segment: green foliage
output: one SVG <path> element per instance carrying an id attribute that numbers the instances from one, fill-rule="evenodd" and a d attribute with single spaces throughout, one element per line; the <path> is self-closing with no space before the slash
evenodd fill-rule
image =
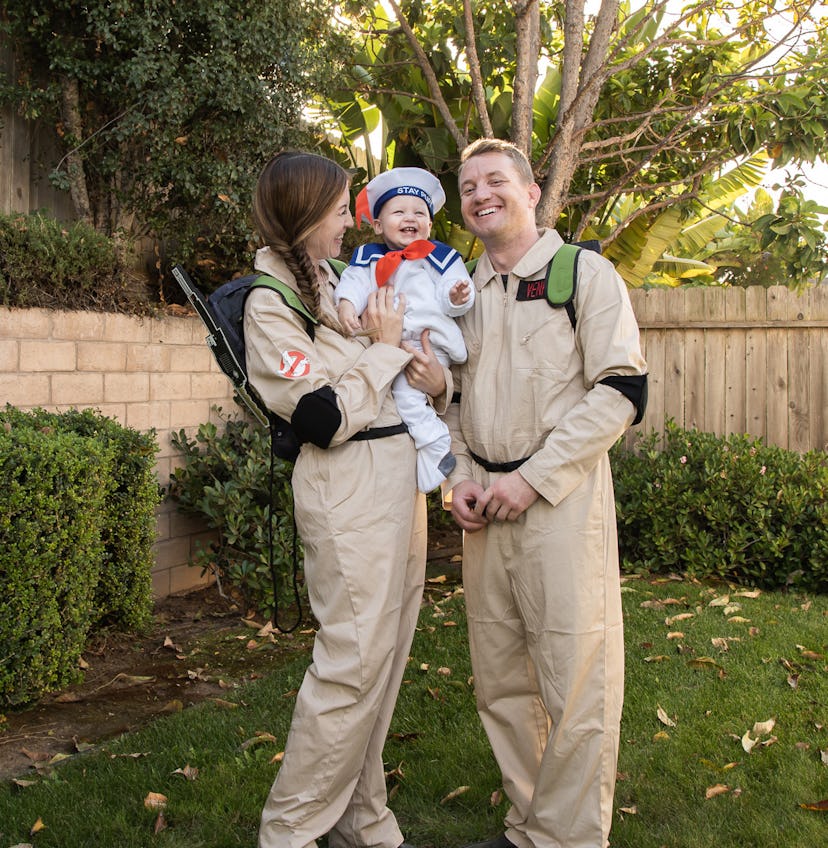
<path id="1" fill-rule="evenodd" d="M 333 3 L 308 0 L 209 0 L 98 0 L 80 5 L 74 0 L 13 0 L 5 4 L 0 29 L 17 48 L 18 78 L 0 77 L 0 102 L 11 104 L 22 114 L 54 125 L 64 152 L 80 155 L 96 227 L 107 233 L 130 225 L 143 235 L 147 228 L 172 259 L 197 257 L 223 277 L 247 248 L 250 236 L 249 197 L 261 166 L 282 146 L 319 144 L 318 136 L 301 129 L 303 106 L 312 92 L 328 84 L 342 55 L 343 39 L 331 25 Z M 75 176 L 65 158 L 51 177 L 59 187 L 68 189 Z M 79 128 L 72 126 L 65 96 L 77 81 Z"/>
<path id="2" fill-rule="evenodd" d="M 0 520 L 0 642 L 3 660 L 0 673 L 0 702 L 17 705 L 73 681 L 78 673 L 78 661 L 89 632 L 105 625 L 136 629 L 148 623 L 151 612 L 151 569 L 158 490 L 154 480 L 154 439 L 128 430 L 90 411 L 56 414 L 38 410 L 27 414 L 8 406 L 0 415 L 0 491 L 4 492 Z"/>
<path id="3" fill-rule="evenodd" d="M 119 260 L 115 242 L 89 225 L 79 221 L 65 225 L 39 211 L 28 215 L 16 214 L 0 215 L 0 303 L 5 306 L 62 309 L 85 308 L 103 311 L 120 311 L 128 305 L 133 309 L 135 304 L 130 292 L 126 270 Z"/>
<path id="4" fill-rule="evenodd" d="M 213 423 L 202 424 L 193 438 L 183 430 L 172 436 L 173 446 L 182 453 L 184 465 L 171 473 L 170 496 L 184 512 L 204 517 L 209 527 L 218 531 L 218 541 L 211 550 L 201 549 L 196 555 L 195 564 L 215 575 L 223 585 L 240 594 L 244 604 L 270 614 L 274 606 L 274 592 L 269 565 L 270 540 L 268 527 L 270 480 L 270 438 L 267 428 L 239 419 L 227 419 L 221 432 Z M 293 504 L 290 480 L 292 466 L 273 456 L 272 542 L 274 567 L 282 577 L 277 602 L 280 607 L 294 597 L 292 584 L 294 541 Z"/>
<path id="5" fill-rule="evenodd" d="M 768 447 L 748 436 L 734 435 L 723 438 L 696 430 L 683 430 L 668 420 L 662 444 L 654 432 L 639 439 L 633 452 L 616 445 L 611 455 L 615 485 L 620 550 L 624 568 L 631 571 L 676 572 L 696 577 L 722 577 L 765 588 L 793 587 L 822 592 L 828 591 L 828 463 L 822 451 L 802 455 L 776 447 Z"/>

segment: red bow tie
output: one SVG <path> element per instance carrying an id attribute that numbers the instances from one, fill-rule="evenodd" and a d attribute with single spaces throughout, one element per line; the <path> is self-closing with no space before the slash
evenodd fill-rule
<path id="1" fill-rule="evenodd" d="M 378 260 L 376 268 L 376 280 L 378 288 L 384 286 L 404 259 L 420 259 L 429 255 L 434 249 L 435 245 L 429 241 L 423 240 L 416 240 L 402 250 L 390 251 Z"/>

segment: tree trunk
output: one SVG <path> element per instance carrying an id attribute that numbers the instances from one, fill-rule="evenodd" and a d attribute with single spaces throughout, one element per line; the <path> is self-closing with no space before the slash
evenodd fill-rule
<path id="1" fill-rule="evenodd" d="M 540 47 L 540 25 L 539 0 L 518 0 L 513 5 L 515 16 L 515 27 L 517 38 L 516 68 L 513 89 L 511 141 L 531 158 L 531 152 L 533 121 L 533 104 L 538 75 L 538 66 Z"/>
<path id="2" fill-rule="evenodd" d="M 83 158 L 78 150 L 83 139 L 83 127 L 79 103 L 79 87 L 77 78 L 63 76 L 61 80 L 62 100 L 61 104 L 62 118 L 70 148 L 65 157 L 71 197 L 77 218 L 94 226 L 83 163 Z"/>

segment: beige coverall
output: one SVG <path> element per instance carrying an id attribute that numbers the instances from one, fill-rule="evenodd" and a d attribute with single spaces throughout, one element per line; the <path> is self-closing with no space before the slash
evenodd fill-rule
<path id="1" fill-rule="evenodd" d="M 407 660 L 421 602 L 425 562 L 425 501 L 417 494 L 414 443 L 406 433 L 368 441 L 347 441 L 357 430 L 400 423 L 390 389 L 394 378 L 412 357 L 400 348 L 343 337 L 320 324 L 311 342 L 302 319 L 272 290 L 256 289 L 248 296 L 244 323 L 248 369 L 252 383 L 268 406 L 288 421 L 302 396 L 328 384 L 334 389 L 343 420 L 327 450 L 306 442 L 297 460 L 292 477 L 297 525 L 305 548 L 305 577 L 311 607 L 319 625 L 310 664 L 298 694 L 283 761 L 262 813 L 259 848 L 306 848 L 327 832 L 330 848 L 397 848 L 404 840 L 393 813 L 387 807 L 382 752 Z M 257 254 L 256 267 L 293 286 L 294 278 L 275 254 L 265 248 Z M 334 313 L 331 288 L 323 293 L 322 307 Z"/>
<path id="2" fill-rule="evenodd" d="M 501 472 L 487 472 L 469 456 L 469 451 L 493 463 L 529 458 L 519 472 L 541 496 L 516 522 L 497 522 L 464 537 L 463 575 L 478 710 L 502 773 L 504 789 L 512 804 L 506 819 L 506 836 L 519 848 L 604 848 L 610 830 L 623 696 L 624 655 L 614 499 L 607 451 L 634 419 L 635 407 L 618 389 L 598 382 L 609 376 L 645 375 L 637 325 L 624 284 L 607 260 L 588 250 L 581 251 L 575 305 L 578 326 L 573 330 L 565 309 L 552 309 L 544 299 L 516 300 L 520 280 L 543 280 L 548 262 L 563 241 L 554 231 L 547 230 L 509 274 L 506 288 L 485 255 L 473 274 L 478 295 L 474 308 L 459 320 L 469 352 L 468 362 L 455 370 L 462 399 L 447 412 L 458 463 L 446 486 L 472 478 L 486 488 Z"/>

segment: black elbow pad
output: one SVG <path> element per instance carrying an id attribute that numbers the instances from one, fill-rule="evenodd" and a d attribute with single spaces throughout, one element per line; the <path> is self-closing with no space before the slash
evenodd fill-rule
<path id="1" fill-rule="evenodd" d="M 336 396 L 331 386 L 325 386 L 302 396 L 291 418 L 291 423 L 300 443 L 310 442 L 321 448 L 327 448 L 341 423 L 342 416 L 337 404 Z"/>
<path id="2" fill-rule="evenodd" d="M 625 396 L 636 407 L 636 415 L 632 423 L 634 425 L 641 421 L 646 410 L 648 393 L 647 374 L 643 375 L 621 376 L 609 376 L 599 381 L 599 383 L 607 385 L 615 389 Z"/>

